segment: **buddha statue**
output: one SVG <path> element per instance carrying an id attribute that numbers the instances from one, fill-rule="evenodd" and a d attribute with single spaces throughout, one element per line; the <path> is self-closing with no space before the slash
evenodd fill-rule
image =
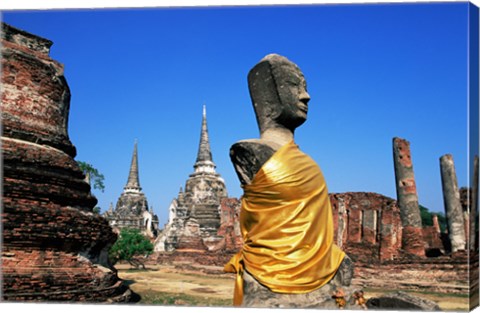
<path id="1" fill-rule="evenodd" d="M 307 155 L 300 150 L 294 139 L 294 130 L 306 121 L 310 97 L 307 91 L 305 78 L 298 66 L 281 55 L 269 54 L 251 69 L 248 75 L 249 89 L 260 133 L 260 138 L 241 140 L 230 148 L 230 157 L 243 189 L 240 223 L 244 245 L 225 267 L 225 271 L 237 273 L 234 297 L 234 305 L 249 307 L 302 307 L 335 308 L 336 304 L 331 295 L 334 290 L 342 287 L 347 294 L 353 273 L 353 264 L 343 251 L 333 243 L 334 228 L 327 186 L 319 166 Z"/>

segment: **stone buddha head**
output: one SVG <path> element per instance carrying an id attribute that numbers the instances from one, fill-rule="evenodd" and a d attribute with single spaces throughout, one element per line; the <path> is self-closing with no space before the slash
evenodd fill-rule
<path id="1" fill-rule="evenodd" d="M 276 128 L 285 127 L 293 132 L 297 127 L 304 123 L 307 117 L 308 108 L 308 104 L 310 97 L 306 90 L 306 82 L 302 72 L 297 65 L 286 58 L 276 54 L 269 54 L 250 70 L 248 77 L 250 95 L 253 103 L 258 125 L 261 133 L 270 128 Z"/>

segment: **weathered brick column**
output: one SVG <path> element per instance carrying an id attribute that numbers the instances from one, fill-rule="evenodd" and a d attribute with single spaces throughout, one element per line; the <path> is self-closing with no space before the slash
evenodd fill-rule
<path id="1" fill-rule="evenodd" d="M 472 202 L 471 200 L 470 206 L 469 231 L 470 229 L 469 236 L 469 246 L 470 250 L 478 250 L 478 244 L 476 241 L 477 235 L 476 228 L 476 224 L 478 223 L 477 219 L 478 201 L 478 194 L 479 172 L 479 157 L 475 155 L 473 165 L 473 180 L 471 184 L 472 187 L 471 190 L 472 195 L 471 196 Z"/>
<path id="2" fill-rule="evenodd" d="M 50 58 L 48 53 L 53 42 L 1 23 L 1 57 L 2 75 L 1 112 L 3 127 L 1 140 L 3 161 L 2 260 L 2 301 L 65 301 L 120 302 L 132 300 L 132 293 L 120 280 L 108 260 L 108 248 L 117 240 L 106 220 L 92 211 L 97 201 L 90 193 L 90 188 L 75 159 L 76 150 L 70 141 L 67 130 L 70 101 L 70 91 L 63 73 L 63 65 Z"/>
<path id="3" fill-rule="evenodd" d="M 412 162 L 409 142 L 403 139 L 395 137 L 393 140 L 393 146 L 394 164 L 396 181 L 397 199 L 400 211 L 403 229 L 402 234 L 402 249 L 408 253 L 423 257 L 425 256 L 425 246 L 423 238 L 421 217 L 418 203 L 418 199 Z"/>
<path id="4" fill-rule="evenodd" d="M 469 212 L 467 211 L 463 211 L 464 228 L 465 240 L 466 244 L 466 248 L 469 247 L 468 241 L 469 243 L 470 227 L 470 221 Z"/>
<path id="5" fill-rule="evenodd" d="M 445 210 L 447 219 L 448 235 L 450 240 L 452 253 L 460 250 L 464 250 L 466 246 L 465 229 L 464 216 L 460 200 L 460 196 L 454 164 L 452 155 L 446 154 L 440 158 L 441 176 Z"/>

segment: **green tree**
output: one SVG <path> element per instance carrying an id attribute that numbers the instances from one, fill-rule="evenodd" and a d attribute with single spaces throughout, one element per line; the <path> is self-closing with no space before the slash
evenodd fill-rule
<path id="1" fill-rule="evenodd" d="M 421 205 L 419 205 L 420 213 L 423 227 L 424 226 L 432 226 L 433 224 L 433 220 L 432 215 L 429 211 L 428 209 Z"/>
<path id="2" fill-rule="evenodd" d="M 442 232 L 444 232 L 446 228 L 446 219 L 443 213 L 437 212 L 433 213 L 428 210 L 425 206 L 419 205 L 422 223 L 423 226 L 433 226 L 433 214 L 437 215 L 439 225 Z"/>
<path id="3" fill-rule="evenodd" d="M 115 263 L 119 261 L 126 261 L 133 266 L 137 268 L 141 267 L 145 269 L 142 259 L 147 256 L 153 252 L 153 245 L 146 237 L 142 235 L 138 229 L 133 229 L 125 228 L 121 230 L 121 231 L 118 239 L 112 247 L 109 252 L 109 256 L 111 261 Z"/>
<path id="4" fill-rule="evenodd" d="M 91 186 L 91 183 L 92 179 L 94 183 L 93 188 L 102 191 L 100 192 L 104 192 L 105 187 L 104 184 L 104 175 L 102 174 L 95 168 L 90 164 L 82 161 L 77 161 L 78 164 L 80 168 L 83 172 L 88 178 L 88 182 Z M 101 210 L 101 208 L 97 206 L 93 208 L 93 213 L 100 214 Z"/>
<path id="5" fill-rule="evenodd" d="M 437 212 L 436 214 L 438 218 L 439 225 L 441 230 L 441 232 L 445 232 L 446 230 L 447 221 L 445 215 L 443 213 Z"/>
<path id="6" fill-rule="evenodd" d="M 88 181 L 90 185 L 93 180 L 93 188 L 101 191 L 103 193 L 105 188 L 104 183 L 105 176 L 102 174 L 95 168 L 90 164 L 82 161 L 77 161 L 78 164 L 80 168 L 83 172 L 88 178 Z"/>

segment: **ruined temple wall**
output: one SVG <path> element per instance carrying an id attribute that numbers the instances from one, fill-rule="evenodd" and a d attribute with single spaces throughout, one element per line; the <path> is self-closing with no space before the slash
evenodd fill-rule
<path id="1" fill-rule="evenodd" d="M 84 180 L 84 176 L 74 159 L 76 150 L 69 140 L 67 130 L 70 101 L 70 91 L 63 73 L 63 66 L 49 57 L 48 53 L 52 42 L 2 23 L 2 83 L 1 106 L 3 129 L 1 141 L 3 162 L 2 263 L 2 296 L 4 300 L 14 300 L 97 301 L 125 301 L 131 299 L 131 293 L 118 278 L 108 262 L 108 249 L 116 239 L 107 222 L 99 215 L 91 212 L 97 201 L 90 193 L 90 186 Z"/>
<path id="2" fill-rule="evenodd" d="M 380 240 L 379 242 L 380 246 L 379 257 L 381 261 L 392 260 L 398 258 L 400 253 L 402 233 L 401 221 L 400 220 L 399 210 L 396 203 L 389 203 L 386 209 L 381 212 L 380 231 Z"/>
<path id="3" fill-rule="evenodd" d="M 443 256 L 436 258 L 432 258 L 395 260 L 381 264 L 356 263 L 353 284 L 360 288 L 391 289 L 400 289 L 435 292 L 462 294 L 468 293 L 468 289 L 469 267 L 466 253 L 459 253 L 453 256 Z M 475 263 L 477 269 L 478 267 L 478 253 Z"/>
<path id="4" fill-rule="evenodd" d="M 432 249 L 445 250 L 444 245 L 441 238 L 441 235 L 438 229 L 434 226 L 424 226 L 422 230 L 423 234 L 423 238 L 425 242 L 428 249 Z"/>
<path id="5" fill-rule="evenodd" d="M 347 193 L 333 193 L 329 195 L 333 214 L 334 232 L 334 242 L 356 261 L 377 263 L 403 258 L 402 243 L 402 224 L 399 209 L 395 200 L 377 193 L 365 192 L 349 192 Z M 237 251 L 242 247 L 242 237 L 240 232 L 239 217 L 241 203 L 239 199 L 233 198 L 224 198 L 219 208 L 221 224 L 216 235 L 223 238 L 221 243 L 216 246 L 214 250 Z M 422 230 L 423 239 L 426 243 L 425 248 L 434 249 L 434 248 L 443 249 L 443 244 L 440 233 L 427 227 Z"/>
<path id="6" fill-rule="evenodd" d="M 76 152 L 68 137 L 67 131 L 70 91 L 63 75 L 63 65 L 49 58 L 49 52 L 52 42 L 46 39 L 35 36 L 2 23 L 3 27 L 2 38 L 2 112 L 3 136 L 40 144 L 45 144 L 63 151 L 73 157 Z"/>
<path id="7" fill-rule="evenodd" d="M 332 205 L 334 225 L 335 226 L 334 237 L 336 243 L 350 255 L 354 259 L 360 259 L 373 258 L 374 261 L 389 260 L 398 256 L 401 243 L 401 225 L 399 209 L 396 205 L 395 200 L 375 193 L 361 192 L 350 192 L 348 193 L 336 193 L 330 194 L 330 200 Z"/>
<path id="8" fill-rule="evenodd" d="M 243 240 L 240 229 L 239 216 L 241 204 L 241 200 L 234 198 L 224 198 L 221 202 L 219 207 L 221 219 L 221 224 L 217 234 L 223 238 L 223 245 L 222 249 L 228 251 L 236 251 L 240 250 L 243 244 Z"/>
<path id="9" fill-rule="evenodd" d="M 15 294 L 14 298 L 8 296 L 8 300 L 20 300 L 25 301 L 42 299 L 48 295 L 48 300 L 55 301 L 93 301 L 97 302 L 109 297 L 115 297 L 121 284 L 113 271 L 106 271 L 99 284 L 99 268 L 77 253 L 61 251 L 57 249 L 16 249 L 8 248 L 2 252 L 3 256 L 2 260 L 4 268 L 3 272 L 5 281 L 3 292 L 7 295 Z"/>
<path id="10" fill-rule="evenodd" d="M 222 178 L 217 174 L 209 174 L 201 175 L 197 173 L 190 174 L 190 176 L 185 185 L 184 200 L 184 205 L 187 210 L 187 216 L 195 218 L 199 224 L 203 238 L 214 236 L 220 226 L 220 217 L 218 209 L 221 199 L 225 198 L 227 194 L 226 188 Z"/>

